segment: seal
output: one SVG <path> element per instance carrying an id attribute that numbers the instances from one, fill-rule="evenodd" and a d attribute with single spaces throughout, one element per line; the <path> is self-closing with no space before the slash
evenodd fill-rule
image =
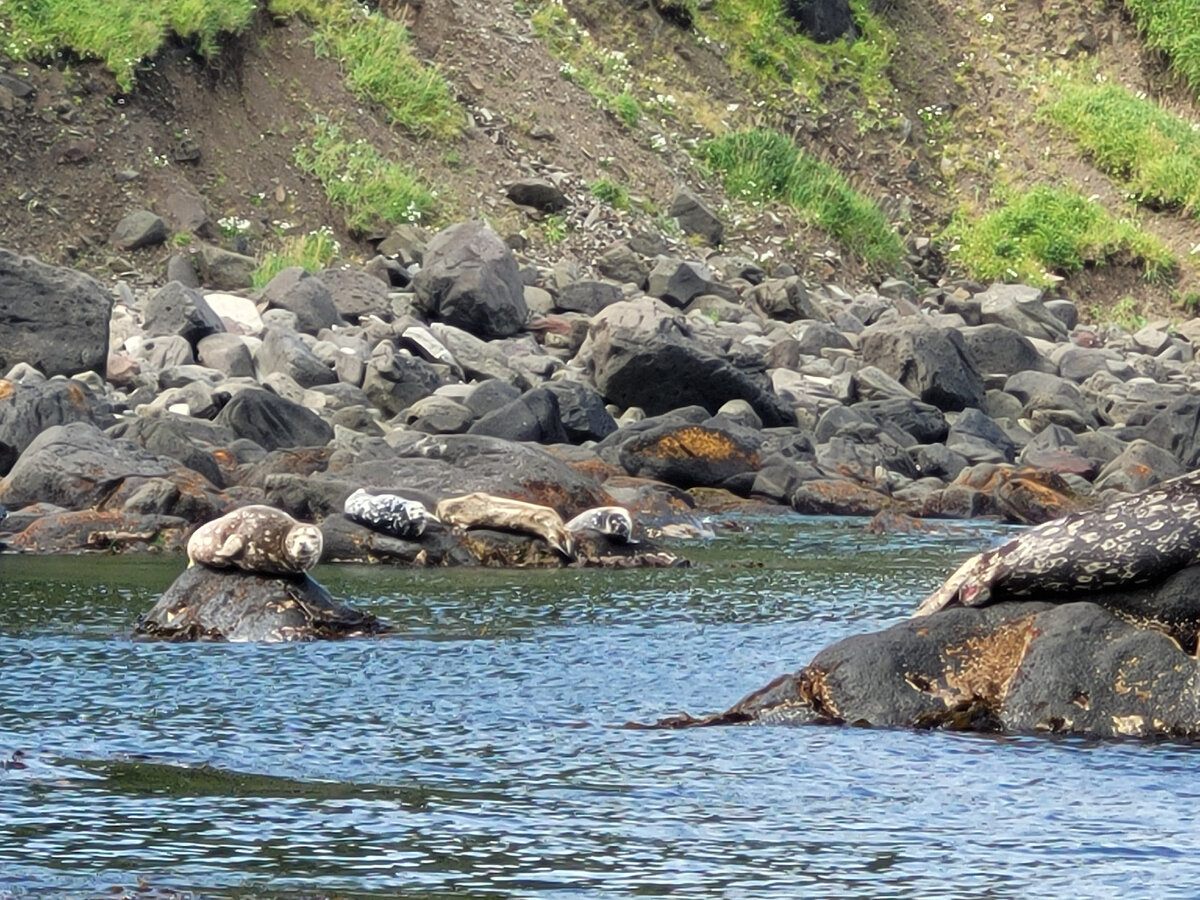
<path id="1" fill-rule="evenodd" d="M 624 543 L 637 543 L 632 536 L 634 527 L 632 517 L 626 508 L 617 506 L 605 506 L 587 509 L 564 524 L 567 532 L 576 533 L 587 530 L 596 531 L 610 536 Z"/>
<path id="2" fill-rule="evenodd" d="M 199 527 L 188 540 L 187 551 L 190 565 L 197 563 L 213 568 L 237 568 L 249 572 L 276 575 L 300 575 L 317 564 L 323 549 L 323 536 L 316 525 L 300 523 L 285 512 L 266 505 L 251 505 L 236 509 Z"/>
<path id="3" fill-rule="evenodd" d="M 470 494 L 441 500 L 436 506 L 435 513 L 439 520 L 465 529 L 476 528 L 489 528 L 531 534 L 542 538 L 554 549 L 569 559 L 575 559 L 574 539 L 565 527 L 561 517 L 553 508 L 480 492 Z"/>
<path id="4" fill-rule="evenodd" d="M 926 616 L 949 606 L 982 606 L 1008 597 L 1021 598 L 1033 595 L 1076 594 L 1155 583 L 1200 560 L 1200 469 L 1116 500 L 1102 508 L 1076 512 L 1031 528 L 999 546 L 971 557 L 938 589 L 922 602 L 913 615 Z"/>
<path id="5" fill-rule="evenodd" d="M 350 495 L 344 503 L 344 512 L 347 517 L 373 530 L 399 538 L 409 540 L 419 538 L 425 531 L 429 523 L 437 520 L 422 502 L 391 493 L 371 494 L 361 488 Z"/>

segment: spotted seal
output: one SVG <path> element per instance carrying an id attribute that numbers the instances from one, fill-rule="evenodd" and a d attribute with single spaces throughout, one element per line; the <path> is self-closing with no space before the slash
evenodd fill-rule
<path id="1" fill-rule="evenodd" d="M 575 559 L 574 540 L 557 511 L 549 507 L 476 491 L 470 494 L 441 500 L 436 506 L 435 513 L 439 520 L 465 529 L 476 528 L 490 528 L 532 534 L 543 538 L 553 548 L 567 558 Z"/>
<path id="2" fill-rule="evenodd" d="M 347 517 L 376 531 L 407 540 L 418 538 L 423 534 L 431 521 L 437 521 L 435 516 L 419 501 L 388 493 L 372 494 L 361 488 L 350 495 L 344 503 L 344 512 Z"/>
<path id="3" fill-rule="evenodd" d="M 1200 559 L 1200 469 L 1116 500 L 1103 508 L 1076 512 L 1031 528 L 1003 544 L 968 559 L 947 581 L 920 604 L 914 616 L 926 616 L 951 605 L 982 606 L 1003 598 L 1047 594 L 1076 594 L 1155 583 Z"/>
<path id="4" fill-rule="evenodd" d="M 564 526 L 568 532 L 575 533 L 587 530 L 597 531 L 610 536 L 624 543 L 637 543 L 632 536 L 634 527 L 632 517 L 626 508 L 617 506 L 604 506 L 587 509 L 567 522 Z"/>
<path id="5" fill-rule="evenodd" d="M 199 563 L 214 568 L 237 568 L 250 572 L 278 575 L 302 574 L 317 564 L 323 549 L 323 534 L 316 525 L 300 523 L 285 512 L 266 505 L 251 505 L 236 509 L 203 525 L 192 534 L 187 543 L 189 565 Z"/>

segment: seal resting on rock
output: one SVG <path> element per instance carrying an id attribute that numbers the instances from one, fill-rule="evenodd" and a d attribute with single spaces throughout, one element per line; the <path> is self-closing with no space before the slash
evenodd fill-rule
<path id="1" fill-rule="evenodd" d="M 283 511 L 264 505 L 251 505 L 237 509 L 203 525 L 194 532 L 187 542 L 189 565 L 199 563 L 212 568 L 237 568 L 248 572 L 278 575 L 296 575 L 305 573 L 319 562 L 323 548 L 322 533 L 317 526 L 299 522 Z"/>
<path id="2" fill-rule="evenodd" d="M 359 488 L 347 498 L 344 505 L 344 512 L 347 517 L 373 530 L 406 540 L 418 538 L 424 533 L 429 522 L 436 520 L 422 502 L 394 494 L 369 494 L 365 489 Z"/>
<path id="3" fill-rule="evenodd" d="M 914 616 L 927 616 L 949 606 L 983 606 L 1007 597 L 1055 594 L 1081 594 L 1158 582 L 1200 559 L 1200 470 L 1171 479 L 1151 488 L 1121 498 L 1100 509 L 1077 512 L 1031 528 L 999 546 L 970 558 L 937 590 L 921 603 Z"/>
<path id="4" fill-rule="evenodd" d="M 603 506 L 586 510 L 565 523 L 566 530 L 572 534 L 587 530 L 596 531 L 610 536 L 624 543 L 637 543 L 632 537 L 634 527 L 632 517 L 626 508 L 617 506 Z"/>
<path id="5" fill-rule="evenodd" d="M 569 559 L 575 558 L 574 540 L 557 511 L 549 507 L 480 492 L 444 499 L 437 504 L 435 514 L 439 520 L 465 529 L 476 528 L 488 528 L 532 534 L 541 537 L 554 549 Z"/>

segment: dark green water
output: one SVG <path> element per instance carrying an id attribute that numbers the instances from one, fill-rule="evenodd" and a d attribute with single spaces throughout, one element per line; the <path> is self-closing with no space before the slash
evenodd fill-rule
<path id="1" fill-rule="evenodd" d="M 951 524 L 931 536 L 872 536 L 858 522 L 792 518 L 748 522 L 749 531 L 679 548 L 700 565 L 674 571 L 409 571 L 372 567 L 325 568 L 315 574 L 334 594 L 370 608 L 399 627 L 396 638 L 289 646 L 134 644 L 126 636 L 130 623 L 180 571 L 180 560 L 0 558 L 0 759 L 18 759 L 0 772 L 0 897 L 111 897 L 110 887 L 225 897 L 663 896 L 802 897 L 1162 896 L 1191 897 L 1200 893 L 1200 832 L 1192 803 L 1196 750 L 1182 746 L 1015 739 L 838 728 L 746 728 L 651 732 L 614 728 L 627 721 L 721 710 L 838 638 L 904 618 L 965 554 L 995 541 L 998 531 Z"/>

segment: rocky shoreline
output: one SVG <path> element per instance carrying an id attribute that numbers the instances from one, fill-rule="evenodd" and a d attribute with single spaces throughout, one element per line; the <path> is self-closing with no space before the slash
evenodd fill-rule
<path id="1" fill-rule="evenodd" d="M 499 538 L 481 547 L 434 532 L 420 543 L 383 538 L 341 516 L 342 501 L 356 488 L 396 490 L 429 500 L 480 490 L 549 506 L 567 518 L 596 505 L 625 505 L 646 534 L 700 527 L 695 487 L 810 513 L 874 516 L 953 517 L 995 516 L 1032 524 L 1089 504 L 1111 492 L 1138 490 L 1197 465 L 1200 368 L 1193 362 L 1192 324 L 1148 326 L 1135 333 L 1079 326 L 1075 305 L 1024 286 L 953 283 L 919 290 L 895 278 L 863 293 L 806 284 L 784 264 L 769 272 L 749 260 L 719 253 L 684 260 L 649 238 L 615 242 L 587 267 L 524 263 L 484 224 L 465 221 L 429 237 L 408 225 L 383 240 L 372 262 L 317 273 L 288 268 L 257 294 L 248 290 L 249 263 L 221 249 L 172 258 L 166 285 L 138 291 L 119 281 L 114 293 L 86 275 L 0 251 L 0 500 L 12 513 L 3 525 L 7 549 L 29 552 L 176 550 L 191 527 L 238 505 L 267 502 L 326 529 L 329 559 L 435 564 L 493 562 L 563 565 L 562 557 Z M 661 564 L 653 550 L 624 564 Z"/>

